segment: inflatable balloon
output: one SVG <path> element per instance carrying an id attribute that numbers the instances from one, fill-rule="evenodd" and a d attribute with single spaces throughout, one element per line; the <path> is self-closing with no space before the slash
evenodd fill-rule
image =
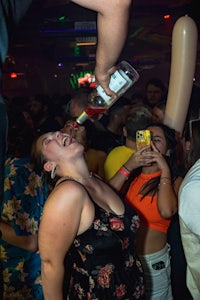
<path id="1" fill-rule="evenodd" d="M 165 114 L 164 123 L 174 129 L 181 134 L 183 130 L 188 110 L 192 89 L 195 70 L 197 53 L 197 44 L 198 34 L 197 27 L 193 19 L 186 15 L 178 19 L 175 24 L 173 29 L 172 36 L 172 53 L 169 86 Z"/>

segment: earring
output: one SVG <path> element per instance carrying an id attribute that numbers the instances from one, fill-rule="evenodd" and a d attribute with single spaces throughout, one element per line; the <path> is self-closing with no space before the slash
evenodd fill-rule
<path id="1" fill-rule="evenodd" d="M 56 174 L 56 166 L 52 168 L 51 173 L 51 179 L 54 179 Z"/>

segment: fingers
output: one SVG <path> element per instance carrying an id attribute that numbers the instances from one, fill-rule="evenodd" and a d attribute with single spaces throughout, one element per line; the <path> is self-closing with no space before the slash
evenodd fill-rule
<path id="1" fill-rule="evenodd" d="M 116 71 L 117 67 L 115 66 L 112 67 L 106 71 L 103 72 L 98 69 L 95 69 L 95 74 L 96 84 L 101 86 L 104 90 L 108 96 L 115 98 L 117 97 L 116 93 L 109 88 L 110 78 L 111 75 Z"/>
<path id="2" fill-rule="evenodd" d="M 160 151 L 156 148 L 156 147 L 152 141 L 151 142 L 151 147 L 153 151 L 158 152 Z"/>

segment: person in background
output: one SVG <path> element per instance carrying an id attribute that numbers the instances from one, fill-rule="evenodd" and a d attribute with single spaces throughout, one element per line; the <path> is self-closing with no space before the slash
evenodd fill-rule
<path id="1" fill-rule="evenodd" d="M 160 102 L 158 102 L 152 109 L 152 118 L 153 122 L 163 123 L 165 114 L 166 102 L 164 101 Z"/>
<path id="2" fill-rule="evenodd" d="M 129 207 L 124 205 L 117 193 L 97 176 L 92 176 L 87 167 L 84 157 L 84 146 L 76 141 L 72 136 L 61 132 L 52 132 L 40 136 L 34 144 L 32 150 L 32 159 L 35 163 L 35 167 L 40 171 L 44 171 L 48 177 L 55 178 L 56 182 L 53 190 L 46 201 L 39 231 L 39 249 L 42 261 L 42 279 L 44 295 L 46 300 L 81 299 L 144 299 L 144 290 L 143 271 L 140 262 L 135 254 L 135 238 L 139 225 L 138 215 Z M 69 280 L 65 280 L 66 275 Z"/>
<path id="3" fill-rule="evenodd" d="M 199 261 L 200 253 L 200 217 L 199 219 L 200 211 L 200 204 L 199 200 L 200 188 L 200 119 L 189 121 L 188 126 L 188 130 L 191 138 L 187 142 L 187 144 L 190 143 L 188 162 L 191 164 L 187 166 L 189 169 L 180 187 L 178 198 L 178 212 L 179 216 L 181 237 L 185 255 L 187 264 L 187 276 L 186 278 L 187 286 L 192 296 L 191 299 L 197 300 L 200 299 L 200 265 Z"/>
<path id="4" fill-rule="evenodd" d="M 138 212 L 141 222 L 139 230 L 137 234 L 136 243 L 137 253 L 141 259 L 144 270 L 146 286 L 146 299 L 169 300 L 173 300 L 171 285 L 170 274 L 171 270 L 170 263 L 170 248 L 167 242 L 167 233 L 172 216 L 177 212 L 177 191 L 182 179 L 178 175 L 178 171 L 176 167 L 176 142 L 175 131 L 164 124 L 158 123 L 153 123 L 147 127 L 151 132 L 151 151 L 149 146 L 135 152 L 119 171 L 113 176 L 109 182 L 117 191 L 120 191 L 126 181 L 127 188 L 122 190 L 126 197 L 126 201 Z"/>
<path id="5" fill-rule="evenodd" d="M 135 92 L 131 95 L 130 100 L 132 108 L 138 105 L 139 106 L 145 105 L 144 104 L 144 97 L 141 93 Z"/>
<path id="6" fill-rule="evenodd" d="M 118 146 L 112 149 L 107 156 L 104 165 L 105 178 L 108 182 L 130 157 L 136 150 L 136 132 L 137 130 L 146 128 L 146 126 L 152 122 L 152 116 L 148 109 L 147 109 L 143 107 L 137 107 L 132 109 L 129 113 L 125 122 L 125 127 L 124 125 L 123 131 L 125 139 L 125 144 L 121 146 Z"/>
<path id="7" fill-rule="evenodd" d="M 121 97 L 106 113 L 107 120 L 104 125 L 106 129 L 99 131 L 91 143 L 91 146 L 95 149 L 97 149 L 103 151 L 107 154 L 114 148 L 118 146 L 120 146 L 124 144 L 124 137 L 123 130 L 129 110 L 129 101 L 127 98 Z M 101 121 L 103 119 L 100 119 L 100 123 Z"/>
<path id="8" fill-rule="evenodd" d="M 154 106 L 160 102 L 166 102 L 167 92 L 166 88 L 163 82 L 158 78 L 152 78 L 146 82 L 145 91 L 144 104 L 148 106 L 150 110 L 152 110 Z"/>
<path id="9" fill-rule="evenodd" d="M 9 111 L 9 117 L 8 146 L 7 159 L 5 163 L 4 186 L 4 197 L 2 200 L 0 208 L 0 230 L 2 234 L 0 242 L 0 261 L 2 268 L 2 277 L 3 283 L 2 290 L 2 296 L 4 300 L 15 299 L 28 300 L 43 300 L 43 295 L 41 281 L 41 262 L 38 250 L 38 230 L 45 200 L 48 194 L 48 188 L 43 182 L 41 176 L 35 173 L 30 162 L 30 151 L 32 143 L 35 138 L 35 132 L 30 123 L 30 115 L 27 120 L 28 111 L 21 112 Z"/>
<path id="10" fill-rule="evenodd" d="M 73 93 L 68 106 L 68 110 L 66 116 L 66 123 L 71 120 L 73 119 L 75 121 L 77 117 L 79 117 L 88 105 L 88 101 L 90 97 L 94 90 L 93 88 L 85 87 L 81 87 Z M 102 115 L 96 114 L 91 118 L 87 119 L 84 123 L 84 126 L 86 134 L 87 145 L 89 145 L 93 148 L 93 143 L 97 138 L 98 133 L 99 135 L 99 131 L 105 131 L 104 125 L 100 123 L 98 119 L 102 117 Z"/>
<path id="11" fill-rule="evenodd" d="M 51 98 L 47 95 L 40 94 L 30 98 L 27 104 L 29 110 L 32 118 L 34 122 L 34 127 L 38 134 L 40 134 L 51 131 L 60 130 L 61 126 L 57 119 L 56 118 L 56 114 L 55 112 L 51 110 Z"/>

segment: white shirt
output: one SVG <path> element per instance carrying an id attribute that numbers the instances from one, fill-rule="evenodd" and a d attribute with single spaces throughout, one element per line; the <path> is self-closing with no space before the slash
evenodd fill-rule
<path id="1" fill-rule="evenodd" d="M 180 187 L 179 192 L 178 199 L 179 197 L 179 204 L 178 211 L 179 215 L 182 219 L 186 226 L 195 234 L 200 238 L 200 159 L 196 161 L 196 162 L 191 168 L 186 175 Z"/>

